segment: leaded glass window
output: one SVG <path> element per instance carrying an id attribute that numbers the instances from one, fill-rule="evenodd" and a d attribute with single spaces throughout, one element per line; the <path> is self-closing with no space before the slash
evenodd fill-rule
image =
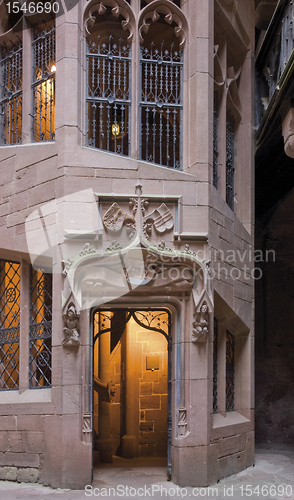
<path id="1" fill-rule="evenodd" d="M 18 43 L 7 45 L 3 45 L 0 49 L 1 92 L 0 99 L 0 124 L 1 122 L 0 141 L 1 145 L 21 143 L 22 127 L 22 82 L 23 74 L 22 70 L 23 66 L 22 55 L 22 42 L 20 39 Z"/>
<path id="2" fill-rule="evenodd" d="M 235 153 L 235 135 L 234 124 L 233 120 L 228 120 L 226 124 L 226 201 L 230 208 L 234 211 L 234 195 L 235 197 L 234 188 L 234 183 L 235 169 L 234 165 Z"/>
<path id="3" fill-rule="evenodd" d="M 18 389 L 19 385 L 19 350 L 20 328 L 20 264 L 16 262 L 10 261 L 0 260 L 0 389 Z"/>
<path id="4" fill-rule="evenodd" d="M 234 411 L 234 373 L 235 369 L 234 362 L 234 350 L 235 344 L 233 335 L 230 332 L 226 331 L 226 411 Z"/>
<path id="5" fill-rule="evenodd" d="M 56 67 L 55 44 L 55 23 L 52 21 L 41 26 L 33 28 L 33 40 L 32 44 L 33 54 L 33 82 L 32 86 L 33 92 L 33 137 L 35 141 L 50 141 L 55 139 L 55 77 Z"/>
<path id="6" fill-rule="evenodd" d="M 217 361 L 218 355 L 218 323 L 216 318 L 214 318 L 214 327 L 213 348 L 213 413 L 217 413 L 218 406 L 217 397 L 217 387 L 218 369 L 218 365 Z"/>
<path id="7" fill-rule="evenodd" d="M 99 36 L 94 39 L 93 35 L 87 42 L 87 127 L 86 141 L 87 145 L 121 155 L 130 155 L 130 118 L 131 96 L 130 86 L 131 78 L 131 47 L 124 39 L 114 35 L 104 38 Z"/>
<path id="8" fill-rule="evenodd" d="M 51 387 L 51 368 L 52 328 L 52 273 L 46 273 L 41 269 L 36 270 L 32 268 L 31 272 L 30 303 L 30 388 L 45 387 Z"/>
<path id="9" fill-rule="evenodd" d="M 213 184 L 216 189 L 218 188 L 218 135 L 218 106 L 217 99 L 216 96 L 214 100 L 213 119 Z"/>
<path id="10" fill-rule="evenodd" d="M 183 104 L 182 86 L 183 78 L 183 53 L 179 48 L 174 40 L 174 36 L 169 36 L 167 41 L 163 40 L 159 43 L 149 42 L 151 34 L 151 29 L 146 42 L 140 48 L 140 64 L 141 70 L 140 79 L 140 158 L 143 160 L 176 169 L 180 169 L 182 161 L 182 129 L 181 125 Z M 162 27 L 162 22 L 157 22 L 152 26 L 153 30 L 152 34 L 155 36 L 154 28 L 160 31 Z"/>

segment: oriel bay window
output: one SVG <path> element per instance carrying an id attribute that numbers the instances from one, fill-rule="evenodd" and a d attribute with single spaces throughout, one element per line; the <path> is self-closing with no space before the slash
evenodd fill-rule
<path id="1" fill-rule="evenodd" d="M 176 169 L 180 169 L 182 165 L 182 123 L 183 101 L 183 31 L 173 19 L 179 21 L 179 2 L 168 1 L 169 6 L 156 6 L 156 11 L 152 11 L 152 2 L 141 2 L 142 15 L 141 24 L 138 30 L 134 20 L 136 16 L 132 13 L 131 8 L 119 2 L 116 9 L 109 0 L 89 8 L 85 23 L 87 35 L 86 48 L 87 71 L 86 78 L 86 145 L 120 155 L 137 157 L 141 160 Z M 137 51 L 132 49 L 139 45 L 139 60 L 137 60 Z M 169 9 L 177 9 L 176 15 Z M 131 130 L 135 136 L 131 138 Z"/>

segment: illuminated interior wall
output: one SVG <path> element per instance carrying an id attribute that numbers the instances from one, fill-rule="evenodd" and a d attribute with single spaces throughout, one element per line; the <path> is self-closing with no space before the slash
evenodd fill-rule
<path id="1" fill-rule="evenodd" d="M 140 403 L 139 422 L 140 428 L 139 451 L 140 456 L 167 456 L 167 428 L 168 406 L 168 358 L 167 341 L 162 334 L 144 329 L 135 324 L 132 336 L 136 337 L 136 342 L 141 342 L 142 346 L 142 368 L 140 382 Z M 147 369 L 147 361 L 152 365 L 157 365 L 157 355 L 159 369 Z"/>
<path id="2" fill-rule="evenodd" d="M 49 141 L 54 139 L 55 133 L 55 78 L 54 76 L 34 87 L 34 108 L 35 112 L 34 133 L 34 139 L 37 141 Z"/>
<path id="3" fill-rule="evenodd" d="M 132 411 L 137 415 L 136 430 L 138 437 L 138 456 L 158 457 L 167 455 L 167 428 L 168 406 L 168 356 L 167 341 L 161 333 L 150 331 L 140 326 L 131 317 L 124 332 L 119 341 L 110 354 L 109 373 L 109 383 L 111 387 L 110 404 L 110 424 L 113 447 L 113 454 L 120 455 L 121 438 L 126 432 L 125 420 L 129 411 L 127 405 L 132 406 Z M 94 390 L 94 437 L 98 436 L 99 401 L 97 392 Z M 99 377 L 99 354 L 99 342 L 96 340 L 94 348 L 94 376 Z M 130 349 L 132 364 L 132 373 L 135 377 L 130 380 L 130 376 L 127 372 L 128 368 L 126 364 L 126 349 Z M 155 359 L 155 365 L 159 368 L 147 369 L 147 358 L 151 365 Z M 99 331 L 99 323 L 94 320 L 94 335 Z M 128 383 L 129 393 L 126 395 L 126 376 L 128 376 Z M 139 394 L 139 398 L 133 398 L 135 394 Z M 130 346 L 126 347 L 126 338 Z"/>

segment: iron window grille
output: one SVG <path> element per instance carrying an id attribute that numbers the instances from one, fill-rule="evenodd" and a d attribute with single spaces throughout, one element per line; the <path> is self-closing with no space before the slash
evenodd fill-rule
<path id="1" fill-rule="evenodd" d="M 19 389 L 19 350 L 20 328 L 20 264 L 15 262 L 10 261 L 0 260 L 0 386 L 1 390 L 6 389 Z"/>
<path id="2" fill-rule="evenodd" d="M 183 69 L 183 52 L 175 49 L 173 42 L 168 48 L 163 41 L 158 48 L 153 42 L 149 48 L 141 46 L 140 50 L 140 159 L 175 169 L 180 169 L 182 161 L 182 121 L 183 99 L 182 93 Z"/>
<path id="3" fill-rule="evenodd" d="M 35 141 L 50 141 L 55 139 L 55 73 L 56 69 L 55 44 L 55 22 L 51 21 L 43 26 L 34 27 L 33 32 L 33 40 L 32 44 L 33 56 L 33 82 L 32 86 L 33 94 L 33 137 Z"/>
<path id="4" fill-rule="evenodd" d="M 217 413 L 218 408 L 217 393 L 217 388 L 218 366 L 217 360 L 218 356 L 218 323 L 216 318 L 214 318 L 214 328 L 213 349 L 213 413 Z"/>
<path id="5" fill-rule="evenodd" d="M 235 135 L 234 124 L 232 120 L 228 120 L 226 124 L 226 201 L 230 208 L 234 211 L 234 184 L 235 170 L 234 166 L 235 152 Z"/>
<path id="6" fill-rule="evenodd" d="M 22 137 L 22 83 L 23 73 L 22 69 L 23 65 L 22 60 L 22 42 L 20 39 L 19 42 L 8 46 L 4 44 L 1 48 L 0 71 L 1 69 L 1 87 L 2 87 L 0 100 L 1 136 L 1 145 L 21 143 Z"/>
<path id="7" fill-rule="evenodd" d="M 213 184 L 216 189 L 218 188 L 218 113 L 215 104 L 213 115 Z"/>
<path id="8" fill-rule="evenodd" d="M 30 361 L 29 365 L 30 375 L 30 388 L 51 387 L 51 377 L 52 367 L 51 363 L 52 347 L 52 273 L 46 273 L 40 269 L 31 269 L 30 300 Z"/>
<path id="9" fill-rule="evenodd" d="M 89 146 L 126 156 L 130 155 L 130 138 L 131 78 L 131 46 L 121 38 L 117 40 L 113 34 L 104 42 L 99 35 L 97 42 L 87 40 L 87 95 L 86 99 L 87 125 L 86 143 Z"/>
<path id="10" fill-rule="evenodd" d="M 234 373 L 235 369 L 234 362 L 234 353 L 235 343 L 233 335 L 230 332 L 226 331 L 226 411 L 228 412 L 234 410 Z"/>

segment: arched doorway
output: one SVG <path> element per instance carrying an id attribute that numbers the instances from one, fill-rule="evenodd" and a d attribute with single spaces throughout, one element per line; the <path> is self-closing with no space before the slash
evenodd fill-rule
<path id="1" fill-rule="evenodd" d="M 100 462 L 112 462 L 113 454 L 125 458 L 158 457 L 166 457 L 169 477 L 171 469 L 170 449 L 171 439 L 171 311 L 166 308 L 123 307 L 125 308 L 96 308 L 93 312 L 93 389 L 94 466 Z"/>

